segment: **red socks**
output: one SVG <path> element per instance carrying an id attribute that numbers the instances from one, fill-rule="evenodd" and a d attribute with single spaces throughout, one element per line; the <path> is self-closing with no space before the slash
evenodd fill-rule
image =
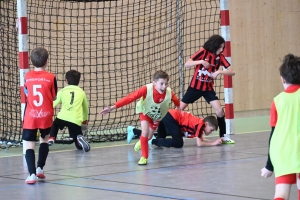
<path id="1" fill-rule="evenodd" d="M 149 152 L 148 147 L 148 138 L 145 137 L 141 135 L 140 139 L 141 145 L 142 156 L 147 159 L 148 159 L 148 150 Z"/>
<path id="2" fill-rule="evenodd" d="M 282 198 L 276 198 L 273 200 L 285 200 Z"/>

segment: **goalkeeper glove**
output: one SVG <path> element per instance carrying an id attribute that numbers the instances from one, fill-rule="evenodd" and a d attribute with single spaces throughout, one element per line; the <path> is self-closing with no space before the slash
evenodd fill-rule
<path id="1" fill-rule="evenodd" d="M 86 136 L 88 132 L 87 120 L 85 121 L 83 121 L 81 127 L 82 132 L 83 136 Z"/>

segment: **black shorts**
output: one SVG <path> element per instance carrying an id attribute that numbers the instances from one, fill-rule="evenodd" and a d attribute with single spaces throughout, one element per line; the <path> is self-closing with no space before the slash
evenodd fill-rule
<path id="1" fill-rule="evenodd" d="M 34 141 L 35 143 L 37 136 L 37 131 L 39 130 L 40 132 L 40 137 L 45 138 L 45 136 L 50 134 L 50 132 L 51 128 L 45 128 L 47 129 L 23 129 L 22 135 L 22 139 L 28 141 Z"/>
<path id="2" fill-rule="evenodd" d="M 211 101 L 218 100 L 218 98 L 214 90 L 210 91 L 203 91 L 192 88 L 189 85 L 189 87 L 184 95 L 182 99 L 182 103 L 183 102 L 187 104 L 193 103 L 197 100 L 201 98 L 203 96 L 207 103 L 210 103 Z"/>
<path id="3" fill-rule="evenodd" d="M 174 138 L 182 137 L 181 130 L 181 128 L 178 122 L 174 119 L 172 115 L 168 112 L 164 118 L 161 121 L 158 127 L 157 131 L 158 135 L 157 137 L 160 138 L 166 138 L 166 136 L 172 136 L 172 138 L 176 137 Z"/>
<path id="4" fill-rule="evenodd" d="M 77 124 L 56 118 L 53 122 L 50 135 L 56 137 L 58 132 L 58 129 L 63 130 L 66 126 L 68 129 L 70 137 L 76 139 L 77 137 L 77 135 L 82 135 L 82 133 L 81 126 L 77 125 Z"/>

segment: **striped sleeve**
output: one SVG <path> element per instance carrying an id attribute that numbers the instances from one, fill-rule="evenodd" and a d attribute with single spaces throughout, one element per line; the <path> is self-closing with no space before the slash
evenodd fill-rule
<path id="1" fill-rule="evenodd" d="M 204 59 L 203 58 L 203 57 L 205 53 L 205 49 L 203 48 L 201 48 L 201 49 L 197 51 L 194 55 L 191 56 L 191 58 L 193 61 L 198 60 Z"/>
<path id="2" fill-rule="evenodd" d="M 228 61 L 222 53 L 220 56 L 220 62 L 221 60 L 220 65 L 223 66 L 225 68 L 227 68 L 232 65 L 228 62 Z"/>

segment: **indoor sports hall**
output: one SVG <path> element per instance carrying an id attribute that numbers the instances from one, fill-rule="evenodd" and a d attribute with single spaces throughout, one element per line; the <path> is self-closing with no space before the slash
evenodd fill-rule
<path id="1" fill-rule="evenodd" d="M 291 53 L 299 56 L 300 8 L 300 0 L 157 0 L 153 1 L 141 0 L 51 0 L 47 1 L 33 0 L 0 0 L 1 24 L 0 31 L 2 40 L 0 78 L 1 101 L 0 106 L 0 199 L 113 199 L 148 200 L 152 199 L 213 200 L 245 200 L 249 199 L 266 200 L 274 198 L 275 188 L 275 180 L 274 175 L 269 178 L 261 178 L 261 169 L 266 165 L 269 145 L 270 127 L 270 107 L 274 97 L 284 90 L 278 70 L 284 55 Z M 214 34 L 221 34 L 225 40 L 225 49 L 223 53 L 230 62 L 235 72 L 234 77 L 220 76 L 215 80 L 214 88 L 225 111 L 226 121 L 226 133 L 235 143 L 209 147 L 197 147 L 195 138 L 184 138 L 184 146 L 180 148 L 170 148 L 156 147 L 149 149 L 148 165 L 142 166 L 137 164 L 141 154 L 132 148 L 139 139 L 135 139 L 128 145 L 126 141 L 128 125 L 140 128 L 139 116 L 135 112 L 135 102 L 113 111 L 105 116 L 98 114 L 102 109 L 144 85 L 152 82 L 154 72 L 161 69 L 170 75 L 169 85 L 178 97 L 182 98 L 194 73 L 194 68 L 183 67 L 191 55 L 199 50 L 207 39 Z M 66 128 L 60 131 L 56 143 L 49 147 L 49 153 L 44 170 L 46 179 L 37 181 L 35 185 L 24 184 L 28 173 L 22 138 L 22 123 L 26 100 L 24 92 L 24 76 L 32 67 L 29 58 L 31 50 L 41 45 L 50 52 L 47 70 L 56 75 L 58 90 L 66 86 L 65 73 L 72 68 L 82 73 L 79 86 L 85 91 L 89 104 L 88 132 L 85 137 L 92 147 L 89 152 L 77 150 Z M 210 105 L 202 98 L 185 108 L 196 116 L 203 117 L 216 114 Z M 289 199 L 293 200 L 298 198 L 298 187 L 293 184 Z M 218 138 L 218 131 L 204 138 L 214 140 Z M 59 110 L 58 106 L 55 110 L 55 117 Z M 37 141 L 36 154 L 39 145 Z"/>

